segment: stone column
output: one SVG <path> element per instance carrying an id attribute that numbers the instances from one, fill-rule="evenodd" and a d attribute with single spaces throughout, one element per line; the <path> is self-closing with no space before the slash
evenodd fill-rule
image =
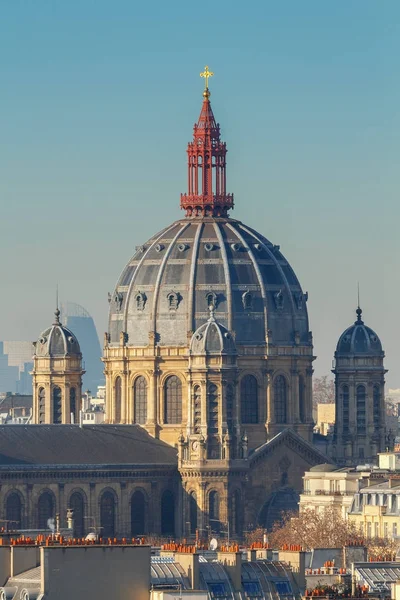
<path id="1" fill-rule="evenodd" d="M 271 432 L 271 425 L 275 422 L 275 418 L 273 402 L 273 391 L 272 374 L 272 370 L 266 370 L 266 393 L 267 405 L 266 426 L 269 435 Z"/>
<path id="2" fill-rule="evenodd" d="M 23 527 L 29 529 L 33 529 L 35 528 L 33 512 L 32 499 L 32 493 L 33 485 L 28 483 L 26 486 L 26 502 L 24 520 Z"/>
<path id="3" fill-rule="evenodd" d="M 208 524 L 208 518 L 206 518 L 206 496 L 207 482 L 202 481 L 199 483 L 198 506 L 199 510 L 198 519 L 198 525 L 200 532 L 200 536 L 207 538 L 209 530 L 205 528 Z"/>
<path id="4" fill-rule="evenodd" d="M 105 400 L 105 418 L 107 422 L 112 423 L 113 421 L 112 395 L 112 375 L 108 368 L 106 363 L 105 374 L 106 381 Z"/>
<path id="5" fill-rule="evenodd" d="M 130 527 L 130 521 L 128 513 L 128 504 L 126 483 L 121 481 L 120 486 L 119 511 L 117 527 L 118 530 L 117 535 L 119 534 L 120 537 L 129 537 L 131 528 Z"/>
<path id="6" fill-rule="evenodd" d="M 127 423 L 127 406 L 128 400 L 127 385 L 128 373 L 126 367 L 126 360 L 124 357 L 123 362 L 123 370 L 121 376 L 121 423 Z"/>
<path id="7" fill-rule="evenodd" d="M 160 512 L 160 499 L 158 496 L 158 481 L 151 481 L 151 490 L 149 502 L 149 514 L 148 519 L 149 533 L 159 534 L 161 533 Z"/>

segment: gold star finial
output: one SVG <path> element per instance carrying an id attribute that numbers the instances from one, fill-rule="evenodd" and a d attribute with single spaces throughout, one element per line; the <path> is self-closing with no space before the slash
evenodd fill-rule
<path id="1" fill-rule="evenodd" d="M 205 79 L 205 91 L 208 91 L 208 79 L 214 75 L 214 73 L 210 71 L 208 66 L 205 66 L 205 68 L 204 72 L 200 73 L 200 77 L 206 78 Z"/>

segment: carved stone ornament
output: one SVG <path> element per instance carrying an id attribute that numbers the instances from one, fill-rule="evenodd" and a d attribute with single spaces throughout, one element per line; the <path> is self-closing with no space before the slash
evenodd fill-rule
<path id="1" fill-rule="evenodd" d="M 303 310 L 304 304 L 304 295 L 302 292 L 298 292 L 294 294 L 294 297 L 296 304 L 298 310 Z"/>
<path id="2" fill-rule="evenodd" d="M 146 293 L 138 291 L 136 295 L 135 296 L 135 301 L 136 307 L 138 311 L 143 311 L 145 307 L 147 299 Z"/>
<path id="3" fill-rule="evenodd" d="M 116 311 L 119 312 L 121 310 L 123 301 L 123 294 L 120 292 L 116 292 L 114 296 L 114 302 L 116 307 Z"/>
<path id="4" fill-rule="evenodd" d="M 253 309 L 253 295 L 248 291 L 250 290 L 246 290 L 242 295 L 242 302 L 244 310 L 248 311 Z"/>
<path id="5" fill-rule="evenodd" d="M 282 290 L 280 290 L 274 293 L 274 297 L 275 305 L 277 310 L 283 310 L 284 304 L 284 296 L 282 292 Z"/>
<path id="6" fill-rule="evenodd" d="M 167 298 L 168 306 L 169 310 L 177 310 L 179 306 L 181 299 L 181 298 L 180 294 L 174 291 L 172 291 L 168 293 Z"/>

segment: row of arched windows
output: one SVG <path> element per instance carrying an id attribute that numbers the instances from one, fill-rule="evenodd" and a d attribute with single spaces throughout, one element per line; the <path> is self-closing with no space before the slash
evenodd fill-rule
<path id="1" fill-rule="evenodd" d="M 361 434 L 366 433 L 367 414 L 366 413 L 366 387 L 361 384 L 356 386 L 355 392 L 357 432 Z M 350 397 L 349 386 L 343 385 L 341 389 L 342 413 L 343 433 L 349 433 L 349 425 Z M 372 416 L 375 429 L 380 428 L 381 414 L 381 394 L 379 385 L 374 385 L 373 390 L 373 397 Z"/>
<path id="2" fill-rule="evenodd" d="M 58 386 L 53 386 L 51 395 L 52 399 L 53 421 L 52 419 L 53 424 L 62 424 L 62 389 Z M 41 387 L 38 390 L 38 420 L 39 424 L 44 424 L 46 421 L 46 397 L 45 388 Z M 77 423 L 79 420 L 79 412 L 80 408 L 77 401 L 76 388 L 72 387 L 69 391 L 69 397 L 71 418 L 71 422 Z"/>
<path id="3" fill-rule="evenodd" d="M 259 411 L 258 382 L 255 376 L 248 374 L 241 379 L 240 387 L 241 409 L 240 407 L 241 424 L 255 424 L 259 422 Z M 170 375 L 164 383 L 164 424 L 180 424 L 182 420 L 182 383 L 178 376 Z M 133 422 L 145 425 L 147 418 L 148 385 L 145 376 L 140 376 L 135 379 L 133 386 Z M 286 378 L 282 375 L 278 375 L 275 379 L 273 385 L 273 392 L 275 412 L 275 422 L 280 423 L 286 423 L 288 419 L 288 386 Z M 216 384 L 210 384 L 207 391 L 207 413 L 209 434 L 218 430 L 218 390 Z M 193 392 L 193 423 L 195 432 L 200 432 L 201 418 L 201 386 L 195 385 Z M 307 416 L 304 378 L 299 375 L 299 416 L 301 422 L 306 422 Z M 115 422 L 121 422 L 121 393 L 122 385 L 121 378 L 117 376 L 114 386 L 115 410 Z M 232 423 L 234 394 L 232 386 L 228 385 L 226 391 L 226 415 L 228 426 Z"/>
<path id="4" fill-rule="evenodd" d="M 94 516 L 87 514 L 83 492 L 76 491 L 70 496 L 68 507 L 73 510 L 74 530 L 74 537 L 81 537 L 94 528 Z M 105 538 L 114 537 L 116 532 L 116 520 L 117 512 L 115 495 L 110 491 L 105 491 L 100 498 L 100 516 L 99 535 Z M 131 498 L 131 536 L 147 534 L 147 509 L 145 496 L 142 491 L 136 489 Z M 39 496 L 37 507 L 37 528 L 41 530 L 51 529 L 54 522 L 56 510 L 54 495 L 46 491 Z M 161 534 L 175 534 L 175 496 L 169 489 L 163 493 L 161 500 Z M 23 516 L 21 496 L 16 492 L 12 492 L 7 497 L 5 504 L 5 518 L 9 529 L 20 529 L 23 525 Z"/>

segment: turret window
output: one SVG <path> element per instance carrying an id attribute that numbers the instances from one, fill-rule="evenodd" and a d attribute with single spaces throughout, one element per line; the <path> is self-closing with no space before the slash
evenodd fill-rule
<path id="1" fill-rule="evenodd" d="M 182 384 L 180 380 L 177 376 L 173 375 L 168 377 L 164 385 L 164 423 L 169 424 L 180 424 L 182 421 Z"/>
<path id="2" fill-rule="evenodd" d="M 359 385 L 356 389 L 356 397 L 357 419 L 357 429 L 358 433 L 365 434 L 366 430 L 366 391 L 364 385 Z"/>
<path id="3" fill-rule="evenodd" d="M 233 386 L 229 383 L 226 388 L 226 420 L 228 431 L 232 431 L 233 425 L 233 413 L 234 395 Z"/>
<path id="4" fill-rule="evenodd" d="M 248 291 L 247 291 L 242 294 L 242 299 L 243 307 L 245 311 L 251 311 L 253 307 L 253 298 L 252 294 Z"/>
<path id="5" fill-rule="evenodd" d="M 274 397 L 275 419 L 277 423 L 281 423 L 283 424 L 287 422 L 287 385 L 285 377 L 282 375 L 280 375 L 275 378 L 274 385 Z"/>
<path id="6" fill-rule="evenodd" d="M 62 396 L 61 389 L 57 386 L 53 388 L 53 423 L 56 424 L 61 424 L 62 422 Z"/>
<path id="7" fill-rule="evenodd" d="M 201 431 L 201 390 L 200 386 L 196 385 L 193 392 L 193 417 L 194 433 L 199 434 Z"/>
<path id="8" fill-rule="evenodd" d="M 134 406 L 134 423 L 141 424 L 145 424 L 147 419 L 147 382 L 144 376 L 138 376 L 135 381 L 133 386 Z"/>
<path id="9" fill-rule="evenodd" d="M 242 424 L 253 424 L 258 423 L 258 384 L 256 378 L 252 375 L 246 375 L 241 381 L 240 392 L 241 390 L 241 420 Z"/>
<path id="10" fill-rule="evenodd" d="M 218 390 L 216 384 L 210 384 L 208 387 L 208 401 L 207 403 L 208 431 L 211 434 L 218 434 Z"/>
<path id="11" fill-rule="evenodd" d="M 77 423 L 78 421 L 78 415 L 76 399 L 76 389 L 71 387 L 70 392 L 70 413 L 71 423 Z"/>
<path id="12" fill-rule="evenodd" d="M 39 420 L 39 424 L 44 424 L 45 422 L 45 388 L 41 387 L 38 392 L 38 404 Z"/>

